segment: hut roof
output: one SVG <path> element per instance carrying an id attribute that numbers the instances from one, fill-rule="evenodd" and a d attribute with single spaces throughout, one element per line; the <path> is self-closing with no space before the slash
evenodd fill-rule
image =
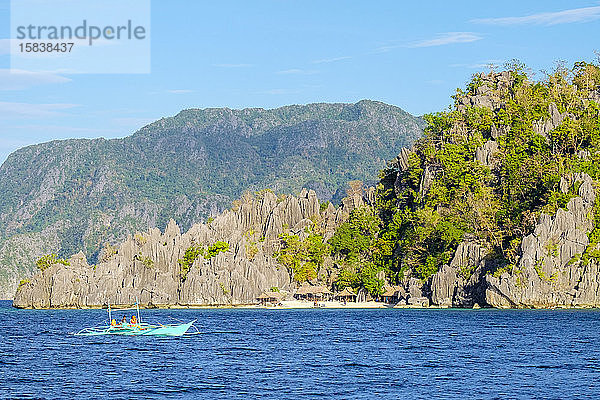
<path id="1" fill-rule="evenodd" d="M 315 286 L 307 284 L 303 284 L 300 288 L 298 288 L 295 294 L 304 295 L 311 294 L 315 295 L 326 294 L 332 294 L 332 293 L 326 286 L 320 285 L 315 285 Z"/>
<path id="2" fill-rule="evenodd" d="M 401 288 L 398 286 L 387 286 L 383 288 L 385 289 L 384 293 L 380 296 L 385 297 L 391 297 L 395 296 L 399 292 Z"/>
<path id="3" fill-rule="evenodd" d="M 314 286 L 312 289 L 312 293 L 315 294 L 330 294 L 332 293 L 327 287 L 323 286 Z"/>
<path id="4" fill-rule="evenodd" d="M 351 291 L 348 287 L 347 287 L 336 295 L 339 297 L 345 297 L 356 296 L 356 294 Z"/>
<path id="5" fill-rule="evenodd" d="M 312 286 L 304 284 L 296 291 L 296 294 L 304 295 L 306 294 L 313 293 L 312 290 Z"/>

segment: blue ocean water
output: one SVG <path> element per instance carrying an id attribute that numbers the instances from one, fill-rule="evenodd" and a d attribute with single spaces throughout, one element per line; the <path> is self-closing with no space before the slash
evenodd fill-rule
<path id="1" fill-rule="evenodd" d="M 101 322 L 107 312 L 100 310 L 17 310 L 10 307 L 10 302 L 0 302 L 0 398 L 137 399 L 396 399 L 400 398 L 419 399 L 455 398 L 472 399 L 576 399 L 600 397 L 600 311 L 586 311 L 377 309 L 373 310 L 245 310 L 237 309 L 183 310 L 143 310 L 143 319 L 167 321 L 196 319 L 201 335 L 177 338 L 143 336 L 133 337 L 112 336 L 80 337 L 68 333 Z"/>

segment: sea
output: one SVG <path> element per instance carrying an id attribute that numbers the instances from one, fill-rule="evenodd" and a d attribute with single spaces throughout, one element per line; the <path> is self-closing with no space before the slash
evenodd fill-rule
<path id="1" fill-rule="evenodd" d="M 195 320 L 199 334 L 181 337 L 127 336 L 77 336 L 72 333 L 85 327 L 103 324 L 108 314 L 103 310 L 16 310 L 6 300 L 0 303 L 0 398 L 5 399 L 579 399 L 600 399 L 600 311 L 576 310 L 336 309 L 226 309 L 142 310 L 142 320 L 166 323 Z"/>

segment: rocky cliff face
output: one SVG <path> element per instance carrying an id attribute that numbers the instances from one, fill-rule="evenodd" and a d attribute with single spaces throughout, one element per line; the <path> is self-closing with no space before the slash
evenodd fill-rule
<path id="1" fill-rule="evenodd" d="M 115 250 L 105 249 L 98 265 L 89 265 L 81 251 L 71 257 L 68 265 L 56 264 L 36 275 L 18 288 L 13 305 L 20 308 L 96 307 L 105 304 L 132 304 L 138 299 L 142 305 L 216 305 L 253 303 L 262 291 L 275 287 L 285 290 L 291 290 L 290 272 L 276 263 L 272 255 L 279 247 L 279 235 L 285 231 L 302 235 L 306 226 L 316 223 L 329 236 L 352 208 L 351 200 L 347 206 L 335 209 L 330 205 L 322 211 L 315 192 L 303 190 L 299 197 L 287 196 L 279 198 L 269 191 L 262 192 L 255 196 L 246 195 L 235 205 L 235 209 L 226 211 L 207 224 L 195 224 L 183 235 L 175 222 L 171 219 L 164 233 L 154 229 L 130 237 Z M 229 243 L 229 249 L 211 258 L 197 257 L 184 280 L 179 262 L 189 247 L 200 245 L 209 246 L 218 241 Z"/>
<path id="2" fill-rule="evenodd" d="M 430 285 L 431 301 L 433 305 L 448 307 L 471 307 L 476 304 L 502 308 L 594 307 L 600 306 L 600 271 L 596 262 L 590 261 L 586 264 L 581 259 L 589 244 L 588 234 L 593 227 L 590 215 L 595 199 L 595 192 L 591 178 L 585 174 L 579 174 L 572 178 L 574 182 L 581 184 L 578 191 L 579 196 L 573 198 L 568 202 L 566 210 L 560 208 L 555 215 L 541 214 L 533 232 L 522 239 L 520 247 L 520 257 L 515 267 L 500 274 L 487 273 L 493 269 L 494 261 L 486 258 L 490 251 L 478 243 L 468 239 L 460 244 L 452 261 L 432 277 Z"/>
<path id="3" fill-rule="evenodd" d="M 595 199 L 595 192 L 591 178 L 585 174 L 579 174 L 572 179 L 577 183 L 581 183 L 578 192 L 579 196 L 573 198 L 568 202 L 566 211 L 561 208 L 552 216 L 542 213 L 532 233 L 523 238 L 521 245 L 521 256 L 515 268 L 498 276 L 486 275 L 486 302 L 493 307 L 531 307 L 582 306 L 595 307 L 600 305 L 600 276 L 597 264 L 592 260 L 587 266 L 580 260 L 589 245 L 588 233 L 592 230 L 593 224 L 590 218 Z"/>
<path id="4" fill-rule="evenodd" d="M 541 213 L 532 233 L 524 237 L 520 245 L 520 256 L 515 266 L 500 273 L 494 273 L 497 261 L 490 257 L 490 251 L 484 244 L 472 237 L 465 238 L 459 245 L 450 263 L 445 265 L 426 282 L 409 277 L 403 281 L 403 290 L 400 297 L 404 303 L 411 304 L 410 299 L 428 299 L 430 305 L 442 307 L 471 308 L 476 305 L 504 308 L 600 307 L 600 265 L 593 259 L 581 259 L 589 245 L 588 235 L 594 227 L 591 216 L 596 196 L 593 181 L 587 174 L 577 174 L 562 180 L 561 185 L 565 195 L 574 184 L 579 187 L 576 197 L 569 200 L 565 209 L 559 208 L 554 215 Z"/>

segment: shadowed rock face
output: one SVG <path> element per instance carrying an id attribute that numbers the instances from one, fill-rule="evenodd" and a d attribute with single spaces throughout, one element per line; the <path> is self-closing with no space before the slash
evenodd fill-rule
<path id="1" fill-rule="evenodd" d="M 130 237 L 120 245 L 115 254 L 103 254 L 104 261 L 95 266 L 89 266 L 82 252 L 70 257 L 70 266 L 56 264 L 35 276 L 17 290 L 13 305 L 20 308 L 96 307 L 109 303 L 114 305 L 134 303 L 138 298 L 141 305 L 205 305 L 253 303 L 260 292 L 273 287 L 290 290 L 291 278 L 287 270 L 277 264 L 272 255 L 279 247 L 278 236 L 286 230 L 302 235 L 304 227 L 316 221 L 326 233 L 326 237 L 331 236 L 336 226 L 345 219 L 349 211 L 348 207 L 335 210 L 331 205 L 321 212 L 315 192 L 303 190 L 299 197 L 277 198 L 272 192 L 265 192 L 258 196 L 243 198 L 235 210 L 226 211 L 209 224 L 195 224 L 184 235 L 172 219 L 163 233 L 156 229 Z M 192 245 L 210 245 L 222 240 L 229 244 L 229 250 L 209 259 L 199 256 L 183 280 L 178 261 Z"/>
<path id="2" fill-rule="evenodd" d="M 592 261 L 586 266 L 578 259 L 588 247 L 589 241 L 587 234 L 593 229 L 593 223 L 589 218 L 595 199 L 595 194 L 591 178 L 586 174 L 577 174 L 574 179 L 582 182 L 578 192 L 579 196 L 571 199 L 567 205 L 567 210 L 559 209 L 554 216 L 541 214 L 533 233 L 524 238 L 521 245 L 521 257 L 516 267 L 511 273 L 507 272 L 498 277 L 487 275 L 486 302 L 495 307 L 534 307 L 538 308 L 560 306 L 575 307 L 579 306 L 588 307 L 600 305 L 600 278 L 598 265 Z"/>
<path id="3" fill-rule="evenodd" d="M 480 304 L 483 298 L 480 285 L 481 275 L 485 268 L 485 260 L 488 250 L 476 242 L 471 240 L 466 240 L 460 243 L 450 264 L 445 265 L 432 277 L 431 284 L 431 303 L 437 306 L 452 307 L 465 307 L 469 308 L 476 304 Z"/>

